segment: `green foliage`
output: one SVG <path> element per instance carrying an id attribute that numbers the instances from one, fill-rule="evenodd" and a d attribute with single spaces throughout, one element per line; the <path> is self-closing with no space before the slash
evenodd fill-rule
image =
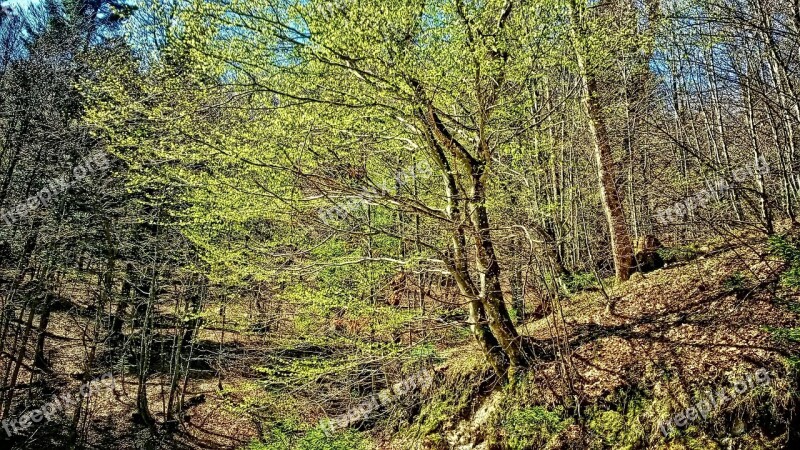
<path id="1" fill-rule="evenodd" d="M 696 258 L 702 254 L 702 252 L 697 245 L 689 245 L 685 246 L 681 246 L 657 249 L 658 256 L 659 254 L 666 264 L 672 264 L 674 263 L 690 261 Z"/>
<path id="2" fill-rule="evenodd" d="M 366 450 L 372 447 L 367 439 L 355 431 L 347 430 L 332 433 L 328 433 L 320 427 L 305 429 L 294 422 L 280 422 L 273 425 L 264 438 L 264 442 L 255 442 L 248 445 L 247 450 Z"/>
<path id="3" fill-rule="evenodd" d="M 413 360 L 428 360 L 433 359 L 437 357 L 438 353 L 434 344 L 430 342 L 424 342 L 420 344 L 415 346 L 410 350 L 409 355 Z"/>
<path id="4" fill-rule="evenodd" d="M 800 288 L 800 248 L 796 238 L 788 235 L 774 235 L 769 238 L 768 245 L 771 253 L 783 259 L 787 265 L 787 269 L 781 274 L 781 282 L 784 286 L 795 289 Z"/>
<path id="5" fill-rule="evenodd" d="M 281 297 L 285 302 L 294 306 L 298 311 L 293 320 L 296 335 L 324 337 L 332 339 L 341 338 L 351 341 L 357 335 L 366 335 L 381 341 L 392 341 L 394 337 L 405 330 L 408 326 L 419 318 L 419 311 L 407 309 L 398 309 L 382 303 L 376 304 L 368 298 L 360 298 L 342 291 L 339 287 L 316 288 L 296 285 L 282 293 Z M 347 282 L 347 278 L 337 278 L 343 283 Z"/>
<path id="6" fill-rule="evenodd" d="M 767 331 L 777 340 L 789 342 L 800 342 L 800 327 L 784 328 L 766 327 L 765 330 Z"/>
<path id="7" fill-rule="evenodd" d="M 786 366 L 788 367 L 791 372 L 796 373 L 800 373 L 800 356 L 790 356 L 785 359 Z"/>
<path id="8" fill-rule="evenodd" d="M 591 272 L 577 272 L 571 274 L 566 278 L 565 283 L 568 289 L 572 292 L 574 292 L 599 288 L 600 285 L 596 275 Z"/>
<path id="9" fill-rule="evenodd" d="M 724 278 L 721 283 L 723 288 L 728 291 L 738 291 L 744 288 L 747 280 L 746 276 L 741 272 L 738 271 Z"/>
<path id="10" fill-rule="evenodd" d="M 771 253 L 782 258 L 788 266 L 781 275 L 781 284 L 793 291 L 800 289 L 800 245 L 798 245 L 797 238 L 787 235 L 775 235 L 770 237 L 768 243 Z M 777 340 L 793 343 L 800 342 L 800 328 L 796 327 L 781 328 L 767 327 L 766 330 Z M 786 358 L 786 362 L 790 369 L 796 371 L 800 370 L 800 358 L 795 355 L 791 355 Z M 796 315 L 800 312 L 800 304 L 793 301 L 781 300 L 787 309 Z"/>
<path id="11" fill-rule="evenodd" d="M 648 401 L 643 395 L 637 393 L 633 395 L 615 395 L 611 403 L 615 409 L 593 408 L 587 412 L 587 422 L 589 430 L 602 441 L 603 447 L 610 446 L 620 449 L 631 449 L 640 448 L 645 434 L 642 422 L 641 416 Z"/>
<path id="12" fill-rule="evenodd" d="M 503 428 L 505 432 L 508 446 L 512 449 L 517 449 L 548 448 L 548 444 L 559 433 L 572 423 L 572 418 L 564 418 L 564 411 L 562 407 L 550 409 L 539 406 L 534 406 L 526 408 L 515 410 L 503 421 Z"/>

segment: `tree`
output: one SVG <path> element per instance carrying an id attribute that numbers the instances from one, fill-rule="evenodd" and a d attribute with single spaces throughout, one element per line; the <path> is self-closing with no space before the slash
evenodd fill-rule
<path id="1" fill-rule="evenodd" d="M 197 78 L 209 98 L 190 100 L 175 117 L 205 117 L 214 121 L 183 120 L 169 124 L 179 132 L 182 165 L 216 195 L 250 203 L 248 196 L 225 189 L 226 179 L 269 200 L 265 208 L 287 205 L 299 214 L 317 214 L 304 204 L 320 209 L 350 197 L 381 210 L 422 219 L 425 228 L 442 231 L 419 242 L 425 252 L 410 259 L 368 256 L 344 261 L 418 266 L 452 275 L 469 310 L 471 328 L 483 351 L 498 373 L 528 365 L 525 347 L 510 318 L 501 289 L 503 274 L 493 233 L 491 209 L 498 156 L 521 143 L 516 138 L 546 114 L 544 107 L 516 94 L 555 61 L 544 43 L 551 39 L 546 19 L 548 9 L 515 2 L 490 2 L 480 6 L 459 2 L 420 3 L 399 1 L 389 5 L 385 2 L 361 2 L 328 9 L 315 2 L 285 2 L 278 6 L 255 2 L 221 5 L 197 1 L 180 16 L 185 27 L 171 54 L 185 55 L 195 69 L 202 66 L 204 74 Z M 396 165 L 423 161 L 434 169 L 440 181 L 424 180 L 423 192 L 411 193 L 402 186 L 393 192 L 386 188 L 396 172 L 410 172 Z M 319 223 L 340 238 L 373 235 L 402 240 L 395 227 L 358 219 L 353 228 Z M 230 105 L 224 111 L 209 106 L 218 101 Z M 249 210 L 246 216 L 258 217 L 261 208 Z M 223 80 L 215 93 L 213 79 Z M 242 169 L 252 174 L 242 178 Z"/>
<path id="2" fill-rule="evenodd" d="M 585 3 L 571 0 L 569 4 L 571 19 L 570 34 L 576 57 L 578 71 L 582 81 L 584 109 L 589 119 L 589 126 L 593 137 L 601 196 L 609 229 L 616 276 L 619 281 L 625 281 L 629 278 L 633 259 L 633 247 L 617 185 L 617 179 L 613 152 L 605 116 L 605 111 L 598 85 L 597 71 L 600 64 L 592 59 L 591 53 L 602 51 L 597 47 L 591 45 L 591 33 L 586 16 Z"/>

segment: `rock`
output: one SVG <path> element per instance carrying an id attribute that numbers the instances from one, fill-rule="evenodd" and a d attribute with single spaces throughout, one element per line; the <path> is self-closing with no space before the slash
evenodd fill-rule
<path id="1" fill-rule="evenodd" d="M 637 238 L 635 244 L 635 259 L 633 263 L 637 272 L 648 272 L 659 269 L 665 266 L 664 261 L 658 253 L 659 249 L 664 248 L 661 243 L 654 235 L 647 235 Z"/>

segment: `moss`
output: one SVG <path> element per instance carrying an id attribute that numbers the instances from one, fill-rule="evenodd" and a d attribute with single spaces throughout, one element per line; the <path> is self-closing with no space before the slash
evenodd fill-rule
<path id="1" fill-rule="evenodd" d="M 625 430 L 625 419 L 623 415 L 616 411 L 603 411 L 589 421 L 589 427 L 595 435 L 600 437 L 604 444 L 611 444 L 617 441 L 617 437 L 623 434 Z"/>
<path id="2" fill-rule="evenodd" d="M 264 437 L 262 442 L 252 442 L 246 450 L 367 450 L 375 447 L 363 436 L 357 432 L 350 430 L 345 430 L 334 433 L 327 433 L 319 427 L 307 429 L 295 421 L 291 420 L 273 423 Z"/>
<path id="3" fill-rule="evenodd" d="M 464 411 L 468 409 L 474 398 L 472 391 L 469 389 L 460 391 L 451 389 L 442 389 L 436 398 L 432 399 L 422 407 L 417 424 L 414 428 L 418 436 L 428 436 L 454 425 L 457 420 L 460 419 Z"/>
<path id="4" fill-rule="evenodd" d="M 477 401 L 489 377 L 489 370 L 480 352 L 460 352 L 449 355 L 447 370 L 440 372 L 427 392 L 424 401 L 419 402 L 420 406 L 419 412 L 412 420 L 399 422 L 395 420 L 394 425 L 399 431 L 397 438 L 398 442 L 424 442 L 431 448 L 438 448 L 440 444 L 445 445 L 441 438 L 442 432 L 455 427 L 458 422 L 466 418 Z"/>
<path id="5" fill-rule="evenodd" d="M 514 410 L 507 414 L 505 418 L 501 423 L 501 429 L 504 434 L 505 444 L 511 449 L 541 449 L 552 448 L 559 434 L 569 426 L 574 420 L 569 417 L 564 417 L 564 410 L 560 407 L 549 409 L 539 406 L 530 407 Z"/>
<path id="6" fill-rule="evenodd" d="M 591 408 L 587 414 L 586 424 L 597 442 L 603 447 L 611 447 L 617 449 L 632 449 L 641 447 L 645 439 L 646 434 L 642 416 L 647 406 L 651 406 L 652 401 L 644 397 L 642 393 L 637 392 L 633 394 L 621 393 L 611 397 L 611 404 L 617 407 L 613 409 L 603 409 L 599 407 Z"/>
<path id="7" fill-rule="evenodd" d="M 722 448 L 718 443 L 711 439 L 706 436 L 700 435 L 701 436 L 694 437 L 690 436 L 684 439 L 685 448 L 688 450 L 718 450 Z"/>
<path id="8" fill-rule="evenodd" d="M 490 410 L 488 419 L 475 427 L 486 440 L 489 449 L 564 449 L 569 448 L 637 450 L 645 448 L 695 450 L 705 449 L 742 448 L 778 449 L 785 440 L 787 411 L 796 395 L 796 388 L 789 378 L 777 375 L 767 384 L 756 386 L 713 412 L 705 419 L 690 423 L 686 428 L 673 430 L 667 438 L 659 430 L 660 423 L 682 410 L 694 399 L 699 398 L 708 386 L 689 390 L 677 380 L 670 382 L 654 368 L 648 375 L 659 380 L 654 389 L 629 389 L 612 393 L 584 410 L 579 418 L 570 414 L 576 406 L 558 406 L 554 404 L 542 404 L 546 398 L 545 392 L 534 384 L 534 377 L 522 377 L 517 383 L 505 385 L 501 394 Z M 416 424 L 405 429 L 408 437 L 412 430 L 419 433 L 407 442 L 424 442 L 428 449 L 448 448 L 443 438 L 445 431 L 452 430 L 475 409 L 479 391 L 476 387 L 479 371 L 467 372 L 458 371 L 459 377 L 450 373 L 445 383 L 439 385 L 436 396 L 425 406 Z M 753 371 L 749 368 L 741 368 L 731 375 L 732 379 L 740 379 Z M 730 388 L 728 380 L 718 380 L 710 385 L 716 388 Z M 472 389 L 457 391 L 452 386 L 472 386 Z"/>

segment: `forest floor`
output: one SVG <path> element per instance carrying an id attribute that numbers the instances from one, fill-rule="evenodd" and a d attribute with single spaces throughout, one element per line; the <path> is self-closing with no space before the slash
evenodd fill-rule
<path id="1" fill-rule="evenodd" d="M 790 428 L 798 429 L 798 316 L 800 295 L 780 282 L 787 263 L 770 253 L 764 238 L 754 237 L 702 250 L 692 257 L 647 274 L 637 274 L 627 283 L 579 292 L 559 302 L 557 311 L 520 327 L 522 332 L 540 352 L 527 373 L 504 385 L 492 379 L 470 338 L 459 347 L 441 351 L 444 362 L 438 366 L 436 382 L 423 392 L 412 392 L 397 407 L 406 409 L 382 414 L 383 419 L 361 426 L 365 436 L 380 448 L 483 449 L 512 448 L 784 448 Z M 224 389 L 219 389 L 219 373 L 201 368 L 188 380 L 184 421 L 164 444 L 168 448 L 241 448 L 265 433 L 247 408 L 267 399 L 254 367 L 265 361 L 259 346 L 264 336 L 228 331 L 224 343 L 218 330 L 209 329 L 201 337 L 205 347 L 225 346 L 236 355 L 236 367 L 222 360 Z M 136 376 L 115 373 L 116 389 L 95 394 L 89 406 L 92 419 L 84 425 L 97 440 L 85 443 L 90 448 L 139 448 L 146 430 L 135 434 Z M 88 310 L 80 321 L 73 313 L 60 310 L 53 314 L 49 355 L 55 373 L 69 374 L 49 382 L 48 393 L 77 391 L 86 347 L 82 336 L 94 317 Z M 673 430 L 666 438 L 659 430 L 659 425 L 689 407 L 699 392 L 731 386 L 732 380 L 744 378 L 763 368 L 769 372 L 769 382 L 755 387 L 681 430 Z M 164 420 L 166 380 L 157 374 L 147 381 L 151 408 L 159 422 Z M 42 426 L 42 445 L 69 420 L 63 417 Z M 65 287 L 62 298 L 82 298 L 82 283 Z M 299 405 L 300 410 L 319 411 L 318 405 Z M 299 399 L 285 397 L 285 406 L 290 407 Z"/>
<path id="2" fill-rule="evenodd" d="M 646 274 L 636 273 L 630 282 L 578 294 L 560 303 L 561 310 L 521 327 L 542 352 L 524 379 L 501 388 L 479 392 L 471 399 L 450 402 L 438 392 L 428 397 L 457 407 L 425 408 L 414 424 L 422 424 L 426 434 L 414 433 L 412 425 L 386 448 L 785 448 L 788 427 L 797 430 L 797 375 L 799 294 L 779 283 L 786 264 L 769 252 L 763 237 L 741 238 L 736 245 L 727 244 L 705 249 L 692 259 Z M 658 426 L 697 402 L 697 393 L 731 386 L 733 381 L 753 375 L 761 368 L 768 370 L 770 381 L 719 407 L 713 414 L 665 437 Z M 454 361 L 449 364 L 463 372 L 464 365 Z M 546 356 L 558 353 L 561 359 Z M 769 423 L 779 418 L 785 423 Z M 469 353 L 466 349 L 453 355 Z"/>

